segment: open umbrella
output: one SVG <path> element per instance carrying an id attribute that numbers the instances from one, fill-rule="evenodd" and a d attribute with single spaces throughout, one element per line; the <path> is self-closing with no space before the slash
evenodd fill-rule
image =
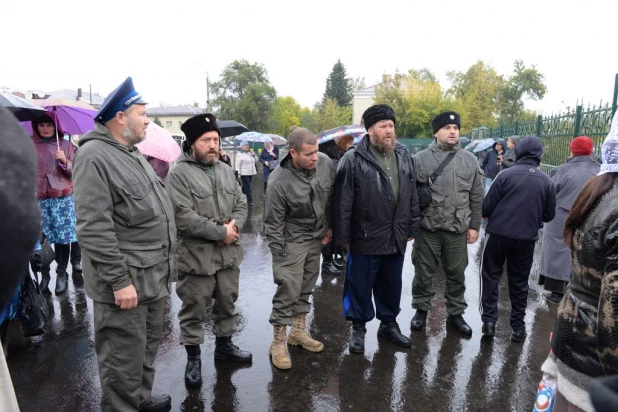
<path id="1" fill-rule="evenodd" d="M 236 136 L 244 132 L 248 132 L 250 130 L 240 123 L 236 121 L 232 120 L 221 120 L 216 122 L 221 132 L 221 137 L 223 138 L 232 136 Z"/>
<path id="2" fill-rule="evenodd" d="M 495 144 L 494 140 L 490 138 L 485 138 L 487 139 L 483 139 L 477 144 L 475 146 L 472 150 L 475 154 L 476 153 L 486 150 L 490 148 Z"/>
<path id="3" fill-rule="evenodd" d="M 287 145 L 287 143 L 288 143 L 286 139 L 278 135 L 274 134 L 268 134 L 268 135 L 272 140 L 273 145 L 278 146 Z"/>
<path id="4" fill-rule="evenodd" d="M 150 156 L 170 163 L 176 160 L 180 154 L 181 150 L 179 146 L 168 131 L 152 122 L 147 127 L 145 140 L 135 145 L 143 155 Z"/>
<path id="5" fill-rule="evenodd" d="M 35 120 L 45 113 L 45 109 L 38 106 L 23 98 L 7 93 L 0 93 L 0 106 L 5 107 L 20 121 L 30 121 Z"/>
<path id="6" fill-rule="evenodd" d="M 325 143 L 331 140 L 337 141 L 340 137 L 347 135 L 352 135 L 354 138 L 354 143 L 360 142 L 361 138 L 367 133 L 364 126 L 356 125 L 349 125 L 347 126 L 342 126 L 327 130 L 320 133 L 316 136 L 319 144 Z"/>
<path id="7" fill-rule="evenodd" d="M 94 117 L 98 111 L 76 107 L 59 105 L 57 106 L 47 106 L 43 107 L 49 116 L 56 120 L 56 122 L 65 133 L 72 135 L 82 135 L 95 128 Z M 32 128 L 30 122 L 22 123 L 22 126 L 32 135 Z"/>
<path id="8" fill-rule="evenodd" d="M 238 142 L 245 140 L 248 142 L 267 142 L 272 143 L 273 139 L 269 135 L 253 131 L 248 131 L 250 132 L 245 132 L 235 137 L 234 136 L 234 140 Z"/>

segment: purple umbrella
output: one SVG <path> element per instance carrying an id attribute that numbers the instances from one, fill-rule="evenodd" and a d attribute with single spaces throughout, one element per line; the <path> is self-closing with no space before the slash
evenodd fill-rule
<path id="1" fill-rule="evenodd" d="M 333 140 L 337 141 L 342 136 L 350 135 L 354 137 L 354 143 L 358 143 L 365 134 L 367 133 L 364 127 L 359 125 L 351 125 L 347 126 L 342 126 L 338 127 L 328 130 L 322 132 L 316 136 L 320 145 L 327 142 Z"/>
<path id="2" fill-rule="evenodd" d="M 72 135 L 82 135 L 95 128 L 94 119 L 97 112 L 93 110 L 82 108 L 63 105 L 58 105 L 56 106 L 43 106 L 49 116 L 56 120 L 56 122 L 65 133 Z M 32 135 L 32 127 L 30 122 L 22 122 L 22 126 Z"/>

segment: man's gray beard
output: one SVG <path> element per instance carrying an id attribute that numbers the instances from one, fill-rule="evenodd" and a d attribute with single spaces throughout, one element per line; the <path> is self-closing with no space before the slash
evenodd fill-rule
<path id="1" fill-rule="evenodd" d="M 375 143 L 370 140 L 370 144 L 381 153 L 392 153 L 395 151 L 397 140 L 396 138 L 393 138 L 391 142 L 392 143 L 381 142 L 377 142 Z"/>
<path id="2" fill-rule="evenodd" d="M 203 156 L 198 154 L 194 151 L 193 155 L 196 160 L 200 163 L 210 167 L 214 165 L 218 160 L 218 156 L 216 156 L 211 160 L 207 160 L 207 154 L 203 155 Z"/>
<path id="3" fill-rule="evenodd" d="M 126 128 L 122 131 L 122 135 L 125 140 L 129 145 L 129 146 L 133 146 L 138 143 L 142 142 L 145 138 L 146 137 L 141 137 L 141 136 L 133 134 L 134 124 L 130 118 L 128 118 L 128 123 Z"/>

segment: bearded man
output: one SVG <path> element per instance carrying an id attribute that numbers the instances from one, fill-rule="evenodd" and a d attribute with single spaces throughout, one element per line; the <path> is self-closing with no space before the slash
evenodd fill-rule
<path id="1" fill-rule="evenodd" d="M 83 275 L 87 295 L 93 300 L 95 348 L 98 360 L 101 385 L 101 411 L 153 411 L 169 408 L 171 401 L 169 395 L 151 396 L 155 370 L 154 363 L 163 328 L 164 298 L 170 294 L 170 284 L 177 278 L 176 255 L 176 243 L 177 233 L 172 206 L 164 187 L 150 165 L 134 145 L 145 139 L 146 128 L 149 123 L 144 102 L 129 77 L 105 100 L 95 118 L 97 126 L 80 140 L 80 148 L 73 162 L 74 191 L 77 216 L 77 234 L 83 254 Z"/>
<path id="2" fill-rule="evenodd" d="M 239 266 L 243 257 L 243 249 L 239 239 L 239 231 L 247 220 L 248 212 L 247 201 L 236 181 L 233 170 L 219 160 L 220 137 L 221 133 L 214 115 L 207 113 L 194 116 L 182 124 L 181 128 L 186 137 L 183 147 L 183 152 L 168 176 L 167 189 L 173 205 L 176 222 L 179 232 L 179 273 L 176 291 L 183 303 L 178 315 L 181 329 L 180 343 L 186 347 L 187 363 L 185 371 L 185 383 L 187 387 L 199 387 L 202 383 L 200 345 L 205 342 L 203 327 L 211 301 L 215 297 L 212 313 L 214 334 L 216 338 L 214 354 L 215 359 L 247 363 L 252 362 L 252 354 L 241 350 L 232 343 L 232 335 L 236 330 L 238 311 L 235 305 L 239 290 Z"/>
<path id="3" fill-rule="evenodd" d="M 410 339 L 402 334 L 396 321 L 399 312 L 402 287 L 402 271 L 407 242 L 415 238 L 417 234 L 420 215 L 413 162 L 407 148 L 396 141 L 395 126 L 396 118 L 393 110 L 389 105 L 380 104 L 369 107 L 361 116 L 367 133 L 355 149 L 349 149 L 339 163 L 335 186 L 335 198 L 339 200 L 339 212 L 336 220 L 336 237 L 343 248 L 349 249 L 348 266 L 344 286 L 343 309 L 345 318 L 353 323 L 349 346 L 350 353 L 364 353 L 365 324 L 376 316 L 381 322 L 377 335 L 407 349 L 411 344 Z M 375 301 L 375 313 L 372 301 L 372 294 Z"/>

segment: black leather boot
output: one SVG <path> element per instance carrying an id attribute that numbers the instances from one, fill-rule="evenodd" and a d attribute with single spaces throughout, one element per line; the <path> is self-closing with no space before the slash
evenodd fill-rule
<path id="1" fill-rule="evenodd" d="M 216 360 L 228 360 L 241 363 L 252 363 L 252 355 L 250 352 L 241 350 L 236 346 L 232 342 L 231 336 L 226 337 L 216 337 L 216 344 L 214 354 Z"/>
<path id="2" fill-rule="evenodd" d="M 411 343 L 410 339 L 401 333 L 398 324 L 395 322 L 381 322 L 380 326 L 378 330 L 378 336 L 384 338 L 401 347 L 407 348 L 411 347 Z"/>
<path id="3" fill-rule="evenodd" d="M 491 322 L 484 322 L 482 328 L 482 335 L 485 337 L 489 337 L 493 338 L 495 335 L 495 323 Z"/>
<path id="4" fill-rule="evenodd" d="M 427 315 L 427 311 L 417 310 L 411 322 L 410 326 L 411 330 L 416 332 L 420 332 L 424 330 L 426 326 Z"/>
<path id="5" fill-rule="evenodd" d="M 185 383 L 187 387 L 192 388 L 196 388 L 202 386 L 201 363 L 201 351 L 199 346 L 195 345 L 185 345 L 186 350 L 188 359 L 185 371 Z"/>
<path id="6" fill-rule="evenodd" d="M 359 323 L 353 322 L 352 328 L 352 332 L 350 336 L 349 343 L 349 349 L 351 353 L 360 354 L 364 352 L 364 342 L 366 330 L 364 323 Z"/>
<path id="7" fill-rule="evenodd" d="M 66 292 L 67 291 L 67 287 L 68 275 L 66 271 L 57 270 L 56 272 L 57 276 L 55 289 L 55 293 L 56 295 L 60 295 Z"/>
<path id="8" fill-rule="evenodd" d="M 39 285 L 40 290 L 41 292 L 46 294 L 50 294 L 51 292 L 49 288 L 49 284 L 51 279 L 50 274 L 50 270 L 48 266 L 47 268 L 43 268 L 41 271 L 41 281 Z"/>
<path id="9" fill-rule="evenodd" d="M 171 406 L 171 397 L 166 394 L 162 395 L 152 395 L 147 403 L 139 408 L 139 412 L 158 412 L 169 411 Z"/>
<path id="10" fill-rule="evenodd" d="M 467 324 L 461 315 L 448 315 L 446 323 L 454 328 L 461 334 L 466 337 L 472 337 L 472 331 L 471 327 Z"/>

